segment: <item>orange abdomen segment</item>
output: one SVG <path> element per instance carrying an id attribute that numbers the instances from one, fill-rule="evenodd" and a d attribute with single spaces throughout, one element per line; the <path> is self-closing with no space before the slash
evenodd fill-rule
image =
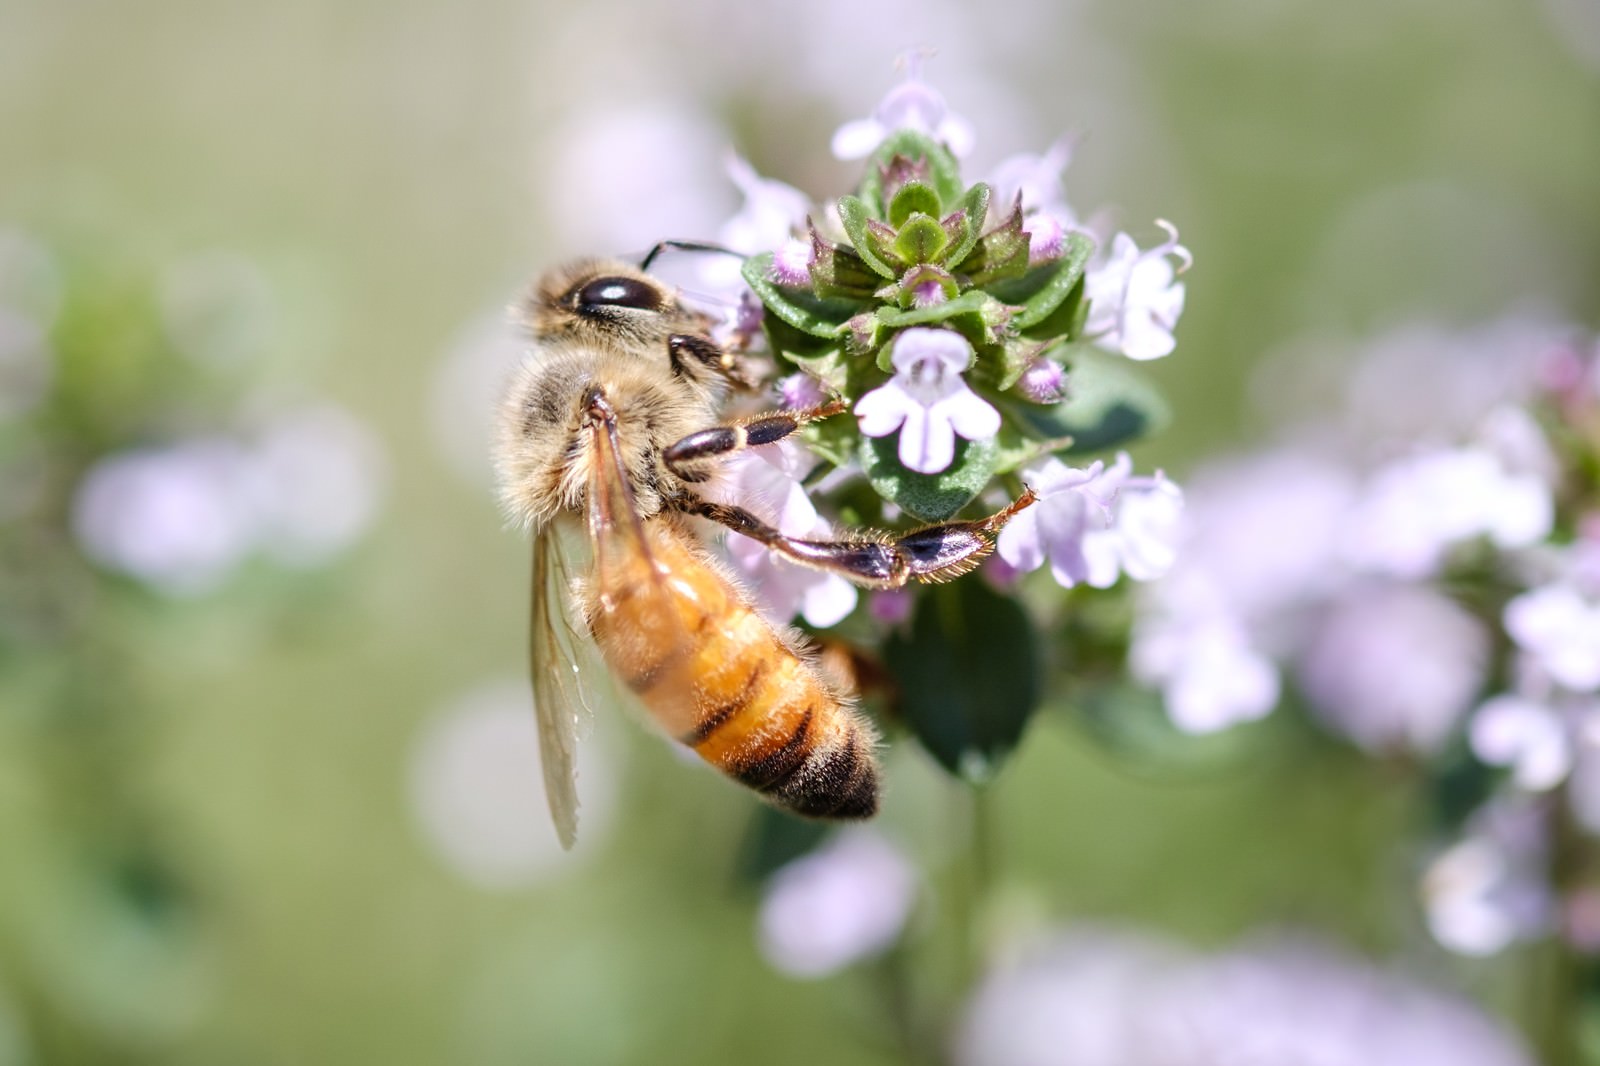
<path id="1" fill-rule="evenodd" d="M 813 818 L 865 818 L 876 812 L 877 779 L 872 733 L 852 708 L 824 682 L 813 664 L 796 653 L 679 532 L 653 522 L 649 539 L 658 574 L 652 574 L 647 559 L 601 576 L 591 591 L 590 624 L 599 647 L 612 669 L 635 691 L 663 728 L 714 766 L 778 804 Z"/>

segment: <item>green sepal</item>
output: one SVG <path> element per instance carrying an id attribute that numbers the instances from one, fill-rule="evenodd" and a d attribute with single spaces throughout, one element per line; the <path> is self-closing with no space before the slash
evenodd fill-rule
<path id="1" fill-rule="evenodd" d="M 875 315 L 884 328 L 896 330 L 916 326 L 947 326 L 958 331 L 974 346 L 981 348 L 998 342 L 1007 334 L 1008 308 L 983 292 L 970 291 L 953 300 L 920 308 L 907 309 L 880 307 Z M 880 352 L 878 363 L 882 369 L 889 370 L 887 350 Z"/>
<path id="2" fill-rule="evenodd" d="M 811 275 L 813 292 L 822 298 L 837 297 L 859 301 L 865 301 L 873 297 L 882 280 L 852 247 L 832 244 L 813 227 L 810 234 L 813 252 Z"/>
<path id="3" fill-rule="evenodd" d="M 874 490 L 916 518 L 930 522 L 943 521 L 953 516 L 978 495 L 991 479 L 999 454 L 995 441 L 967 441 L 958 437 L 952 463 L 945 471 L 930 475 L 907 470 L 898 458 L 898 440 L 901 429 L 892 434 L 879 438 L 863 437 L 859 453 L 863 469 Z"/>
<path id="4" fill-rule="evenodd" d="M 1066 246 L 1061 257 L 1033 268 L 1017 278 L 1000 281 L 988 286 L 988 291 L 1005 303 L 1019 308 L 1013 323 L 1017 329 L 1025 331 L 1041 323 L 1065 302 L 1084 274 L 1088 261 L 1094 250 L 1094 242 L 1084 234 L 1072 233 L 1065 237 Z"/>
<path id="5" fill-rule="evenodd" d="M 898 227 L 914 214 L 919 213 L 935 217 L 941 215 L 942 207 L 938 194 L 931 186 L 921 181 L 912 180 L 905 183 L 894 193 L 888 207 L 887 214 L 890 225 Z"/>
<path id="6" fill-rule="evenodd" d="M 976 247 L 986 220 L 991 189 L 985 184 L 977 183 L 967 190 L 956 211 L 943 219 L 943 223 L 952 245 L 943 261 L 951 269 L 956 269 L 967 259 Z"/>
<path id="7" fill-rule="evenodd" d="M 882 204 L 886 210 L 889 198 L 884 195 L 885 177 L 906 169 L 906 164 L 897 163 L 895 157 L 902 157 L 914 168 L 919 161 L 926 169 L 926 174 L 917 174 L 918 179 L 929 183 L 938 194 L 942 204 L 956 204 L 964 191 L 957 161 L 948 148 L 927 134 L 903 129 L 891 134 L 873 154 L 858 194 L 860 198 L 870 204 Z"/>
<path id="8" fill-rule="evenodd" d="M 771 280 L 769 273 L 773 260 L 773 253 L 764 253 L 747 258 L 742 268 L 742 276 L 761 300 L 766 309 L 793 327 L 813 336 L 831 338 L 843 336 L 846 331 L 845 322 L 862 307 L 860 301 L 818 297 L 808 290 L 780 286 Z"/>
<path id="9" fill-rule="evenodd" d="M 1030 238 L 1023 228 L 1023 217 L 1018 200 L 1011 213 L 1003 222 L 978 239 L 970 255 L 956 264 L 968 276 L 974 285 L 986 286 L 995 282 L 1018 278 L 1027 272 L 1029 264 Z"/>
<path id="10" fill-rule="evenodd" d="M 949 272 L 938 266 L 924 264 L 910 268 L 896 285 L 887 287 L 878 294 L 882 299 L 892 300 L 903 309 L 912 309 L 918 288 L 931 282 L 939 286 L 943 302 L 954 301 L 960 294 L 959 284 Z"/>
<path id="11" fill-rule="evenodd" d="M 925 159 L 912 159 L 898 155 L 877 166 L 878 184 L 876 198 L 863 195 L 874 217 L 885 218 L 889 215 L 888 205 L 903 186 L 911 182 L 929 183 L 930 166 Z"/>
<path id="12" fill-rule="evenodd" d="M 851 355 L 864 356 L 880 349 L 885 339 L 885 329 L 878 313 L 864 311 L 854 316 L 846 322 L 844 334 L 847 350 Z"/>
<path id="13" fill-rule="evenodd" d="M 1053 351 L 1067 363 L 1066 399 L 1055 405 L 1035 405 L 1011 396 L 1000 401 L 1004 414 L 1040 438 L 1072 437 L 1072 443 L 1062 454 L 1093 453 L 1127 445 L 1164 427 L 1170 418 L 1170 409 L 1155 388 L 1122 357 L 1108 355 L 1083 344 Z"/>
<path id="14" fill-rule="evenodd" d="M 1006 392 L 1012 388 L 1035 358 L 1039 356 L 1049 345 L 1045 342 L 1034 341 L 1022 338 L 1009 338 L 1002 344 L 1000 358 L 994 361 L 992 371 L 988 376 L 997 391 Z"/>
<path id="15" fill-rule="evenodd" d="M 907 632 L 892 632 L 884 646 L 885 662 L 900 688 L 903 719 L 923 747 L 951 774 L 977 784 L 991 779 L 1019 742 L 1043 695 L 1043 653 L 1032 622 L 1016 598 L 995 592 L 982 580 L 964 579 L 923 591 Z"/>
<path id="16" fill-rule="evenodd" d="M 950 243 L 950 238 L 940 221 L 935 217 L 923 214 L 911 216 L 899 229 L 893 241 L 893 250 L 900 260 L 909 264 L 937 262 Z"/>
<path id="17" fill-rule="evenodd" d="M 843 196 L 838 200 L 837 209 L 840 221 L 856 252 L 871 270 L 884 278 L 893 279 L 898 273 L 885 256 L 886 247 L 882 239 L 874 240 L 871 223 L 877 221 L 870 216 L 867 204 L 860 199 L 850 196 Z"/>

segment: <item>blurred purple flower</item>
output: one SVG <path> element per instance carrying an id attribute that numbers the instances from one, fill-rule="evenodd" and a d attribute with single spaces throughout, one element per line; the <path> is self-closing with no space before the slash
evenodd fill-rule
<path id="1" fill-rule="evenodd" d="M 1313 941 L 1277 937 L 1211 956 L 1194 956 L 1150 938 L 1121 932 L 1072 932 L 985 978 L 971 1001 L 959 1031 L 955 1057 L 960 1066 L 1236 1066 L 1372 1066 L 1402 1062 L 1410 1066 L 1531 1066 L 1532 1061 L 1515 1037 L 1471 1004 Z"/>
<path id="2" fill-rule="evenodd" d="M 1557 582 L 1533 589 L 1511 600 L 1504 610 L 1505 629 L 1516 643 L 1554 681 L 1576 692 L 1592 692 L 1600 688 L 1600 601 L 1585 595 L 1573 583 Z"/>
<path id="3" fill-rule="evenodd" d="M 257 519 L 259 544 L 266 553 L 281 563 L 297 566 L 320 566 L 355 543 L 366 532 L 378 514 L 386 472 L 382 449 L 367 429 L 344 411 L 326 404 L 280 413 L 267 422 L 252 441 L 243 484 Z"/>
<path id="4" fill-rule="evenodd" d="M 968 386 L 961 376 L 972 360 L 972 347 L 961 335 L 951 330 L 919 327 L 904 330 L 895 338 L 891 358 L 896 374 L 889 382 L 857 399 L 854 409 L 864 436 L 883 437 L 900 430 L 898 452 L 901 463 L 909 469 L 926 475 L 947 470 L 954 458 L 956 435 L 973 441 L 991 438 L 1000 430 L 1000 413 Z"/>
<path id="5" fill-rule="evenodd" d="M 1493 956 L 1516 942 L 1543 936 L 1554 922 L 1555 904 L 1546 871 L 1549 844 L 1545 805 L 1520 797 L 1496 796 L 1471 817 L 1464 838 L 1438 856 L 1425 873 L 1421 888 L 1429 927 L 1438 943 L 1460 955 Z"/>
<path id="6" fill-rule="evenodd" d="M 1369 751 L 1407 750 L 1428 754 L 1437 752 L 1468 711 L 1487 677 L 1491 644 L 1489 633 L 1475 617 L 1451 599 L 1429 587 L 1397 584 L 1360 584 L 1336 601 L 1315 627 L 1299 657 L 1299 679 L 1314 709 L 1325 722 Z"/>
<path id="7" fill-rule="evenodd" d="M 777 387 L 782 405 L 786 410 L 803 410 L 821 404 L 826 396 L 816 378 L 803 372 L 797 372 L 778 380 Z"/>
<path id="8" fill-rule="evenodd" d="M 1048 357 L 1041 355 L 1032 360 L 1024 370 L 1016 385 L 1017 390 L 1030 402 L 1038 404 L 1052 404 L 1060 402 L 1067 394 L 1066 374 L 1061 365 Z"/>
<path id="9" fill-rule="evenodd" d="M 1020 154 L 1009 157 L 997 165 L 989 180 L 991 188 L 990 217 L 997 224 L 1008 216 L 1019 196 L 1023 213 L 1023 230 L 1030 237 L 1029 252 L 1030 264 L 1036 264 L 1059 257 L 1064 247 L 1065 233 L 1081 228 L 1074 211 L 1066 199 L 1061 175 L 1070 162 L 1074 144 L 1071 138 L 1062 138 L 1041 155 Z"/>
<path id="10" fill-rule="evenodd" d="M 1221 613 L 1188 618 L 1148 616 L 1136 620 L 1128 653 L 1131 672 L 1142 683 L 1162 689 L 1167 713 L 1177 728 L 1190 733 L 1208 733 L 1263 717 L 1275 708 L 1280 696 L 1280 678 L 1272 661 L 1253 646 L 1242 625 Z"/>
<path id="11" fill-rule="evenodd" d="M 834 134 L 831 147 L 834 155 L 843 161 L 867 157 L 895 132 L 908 130 L 931 136 L 941 141 L 957 156 L 965 156 L 971 149 L 975 139 L 972 125 L 965 119 L 950 111 L 943 95 L 919 78 L 924 53 L 914 51 L 905 56 L 906 78 L 883 98 L 869 118 L 849 121 L 840 126 Z"/>
<path id="12" fill-rule="evenodd" d="M 760 946 L 765 957 L 776 969 L 795 977 L 812 978 L 825 976 L 888 949 L 898 938 L 916 901 L 918 882 L 916 871 L 898 849 L 872 829 L 845 829 L 823 847 L 780 868 L 770 879 L 759 913 Z"/>
<path id="13" fill-rule="evenodd" d="M 1521 695 L 1502 693 L 1486 701 L 1473 715 L 1468 734 L 1473 753 L 1486 764 L 1511 768 L 1514 782 L 1519 788 L 1530 791 L 1546 791 L 1560 784 L 1570 774 L 1575 756 L 1571 724 L 1557 708 Z"/>
<path id="14" fill-rule="evenodd" d="M 997 539 L 997 552 L 1004 561 L 1022 572 L 1038 569 L 1048 557 L 1053 578 L 1065 588 L 1082 582 L 1098 588 L 1109 588 L 1123 572 L 1135 580 L 1149 580 L 1165 572 L 1173 563 L 1177 524 L 1183 503 L 1181 491 L 1162 476 L 1132 478 L 1130 457 L 1120 452 L 1112 468 L 1098 460 L 1083 470 L 1069 467 L 1054 457 L 1025 468 L 1023 479 L 1039 496 L 1038 502 L 1012 519 Z"/>
<path id="15" fill-rule="evenodd" d="M 1168 241 L 1141 252 L 1127 233 L 1117 233 L 1106 255 L 1088 271 L 1085 295 L 1091 302 L 1085 331 L 1096 345 L 1138 360 L 1150 360 L 1168 355 L 1176 348 L 1173 333 L 1184 306 L 1185 286 L 1175 278 L 1193 263 L 1189 251 L 1179 243 L 1177 229 L 1163 219 L 1156 222 L 1168 235 Z M 1181 264 L 1176 270 L 1168 260 L 1169 255 Z"/>

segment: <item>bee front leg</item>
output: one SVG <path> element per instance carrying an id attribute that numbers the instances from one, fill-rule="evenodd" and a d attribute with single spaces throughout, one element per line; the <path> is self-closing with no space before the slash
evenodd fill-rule
<path id="1" fill-rule="evenodd" d="M 798 564 L 838 574 L 856 584 L 871 588 L 899 588 L 911 580 L 938 583 L 968 572 L 993 551 L 997 535 L 1010 518 L 1036 501 L 1031 488 L 1003 510 L 981 520 L 935 524 L 903 534 L 866 531 L 831 540 L 813 540 L 788 537 L 742 508 L 686 496 L 673 501 L 673 506 L 682 512 L 703 517 L 760 542 L 780 556 Z"/>
<path id="2" fill-rule="evenodd" d="M 844 412 L 849 406 L 842 400 L 835 400 L 806 409 L 766 413 L 746 418 L 732 424 L 710 428 L 690 434 L 667 448 L 663 454 L 663 460 L 670 471 L 686 482 L 703 482 L 709 475 L 709 464 L 729 457 L 747 448 L 775 443 L 791 435 L 805 424 Z"/>

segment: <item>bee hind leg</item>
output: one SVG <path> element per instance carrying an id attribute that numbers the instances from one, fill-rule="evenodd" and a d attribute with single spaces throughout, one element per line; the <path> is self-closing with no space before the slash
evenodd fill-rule
<path id="1" fill-rule="evenodd" d="M 667 448 L 663 454 L 663 459 L 670 472 L 690 483 L 706 480 L 711 463 L 723 460 L 748 448 L 775 443 L 791 435 L 807 423 L 833 416 L 847 410 L 848 406 L 843 400 L 833 400 L 826 403 L 800 410 L 763 413 L 726 425 L 713 427 L 690 434 Z"/>
<path id="2" fill-rule="evenodd" d="M 899 588 L 911 580 L 938 583 L 968 572 L 993 551 L 997 534 L 1013 516 L 1036 501 L 1030 489 L 1004 509 L 984 519 L 936 524 L 902 534 L 867 530 L 828 541 L 788 537 L 742 508 L 686 496 L 672 502 L 679 511 L 705 518 L 760 542 L 779 556 L 801 565 L 838 574 L 854 583 L 869 588 Z"/>

